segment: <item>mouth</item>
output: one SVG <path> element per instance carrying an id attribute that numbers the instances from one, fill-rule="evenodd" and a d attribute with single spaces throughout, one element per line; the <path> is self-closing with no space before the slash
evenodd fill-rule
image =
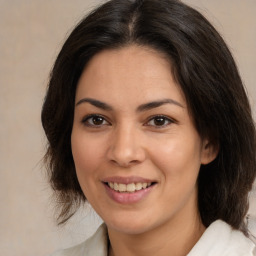
<path id="1" fill-rule="evenodd" d="M 132 193 L 147 189 L 148 188 L 156 184 L 156 182 L 141 182 L 125 184 L 121 183 L 111 182 L 104 182 L 105 186 L 106 185 L 113 190 L 120 193 Z"/>
<path id="2" fill-rule="evenodd" d="M 114 177 L 109 177 L 102 180 L 103 185 L 105 186 L 107 195 L 118 204 L 131 204 L 138 203 L 146 199 L 155 189 L 157 182 L 153 180 L 146 179 L 142 177 L 133 176 L 127 177 L 116 176 Z"/>

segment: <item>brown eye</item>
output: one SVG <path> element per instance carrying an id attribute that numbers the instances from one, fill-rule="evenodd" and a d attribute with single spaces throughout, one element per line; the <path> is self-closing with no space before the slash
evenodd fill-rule
<path id="1" fill-rule="evenodd" d="M 109 122 L 105 120 L 105 118 L 99 115 L 91 115 L 86 117 L 82 120 L 82 123 L 87 126 L 96 127 L 100 127 L 105 125 L 109 125 Z"/>
<path id="2" fill-rule="evenodd" d="M 99 116 L 96 116 L 91 118 L 91 123 L 92 121 L 93 125 L 102 125 L 104 121 L 104 119 L 103 118 Z"/>
<path id="3" fill-rule="evenodd" d="M 173 119 L 172 121 L 171 119 L 164 116 L 156 116 L 152 118 L 148 121 L 147 125 L 149 126 L 158 127 L 156 128 L 161 128 L 166 126 L 172 123 L 173 123 Z"/>
<path id="4" fill-rule="evenodd" d="M 162 126 L 165 125 L 166 119 L 162 117 L 157 117 L 153 119 L 154 125 L 158 126 Z"/>

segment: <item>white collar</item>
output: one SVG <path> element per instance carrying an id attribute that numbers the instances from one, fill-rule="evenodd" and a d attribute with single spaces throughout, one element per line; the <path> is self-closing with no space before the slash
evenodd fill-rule
<path id="1" fill-rule="evenodd" d="M 210 225 L 203 234 L 202 236 L 187 256 L 256 256 L 256 248 L 253 242 L 243 235 L 241 231 L 234 230 L 227 224 L 221 220 L 217 220 Z M 98 229 L 95 234 L 84 242 L 76 246 L 57 252 L 51 256 L 107 256 L 108 252 L 108 239 L 107 228 L 104 222 Z"/>
<path id="2" fill-rule="evenodd" d="M 226 223 L 220 220 L 217 220 L 210 225 L 206 230 L 202 236 L 187 256 L 254 256 L 255 250 L 255 246 L 249 238 L 245 237 L 243 233 L 234 229 Z"/>

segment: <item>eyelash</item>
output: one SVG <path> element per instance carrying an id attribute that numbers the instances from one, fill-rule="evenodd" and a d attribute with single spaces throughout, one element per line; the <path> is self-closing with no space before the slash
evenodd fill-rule
<path id="1" fill-rule="evenodd" d="M 108 121 L 106 119 L 104 116 L 96 114 L 91 114 L 87 116 L 85 116 L 82 120 L 82 124 L 84 124 L 86 126 L 94 128 L 100 128 L 103 126 L 107 125 L 111 125 L 112 124 Z M 144 125 L 154 127 L 158 129 L 164 128 L 169 125 L 176 122 L 172 119 L 163 115 L 153 115 L 155 116 L 151 116 Z M 93 118 L 98 118 L 102 119 L 103 124 L 93 124 Z M 150 122 L 154 122 L 158 119 L 163 119 L 160 121 L 164 121 L 164 124 L 160 125 L 156 125 L 156 123 L 152 124 L 150 124 Z M 107 123 L 104 123 L 105 122 Z"/>
<path id="2" fill-rule="evenodd" d="M 163 115 L 156 115 L 151 117 L 150 117 L 146 123 L 145 125 L 148 126 L 152 126 L 158 129 L 164 128 L 173 123 L 175 123 L 175 120 L 172 119 Z M 163 125 L 159 125 L 159 126 L 154 123 L 154 125 L 152 125 L 148 124 L 152 121 L 154 122 L 158 119 L 163 119 L 161 120 L 165 122 L 164 123 Z M 166 123 L 167 121 L 167 125 Z"/>
<path id="3" fill-rule="evenodd" d="M 82 120 L 82 124 L 84 124 L 86 126 L 94 128 L 99 128 L 103 126 L 104 125 L 108 125 L 110 124 L 106 119 L 104 116 L 96 114 L 92 114 L 85 116 Z M 107 122 L 107 124 L 102 124 L 96 125 L 98 124 L 89 123 L 90 118 L 93 123 L 93 118 L 100 118 L 104 121 L 102 122 Z"/>

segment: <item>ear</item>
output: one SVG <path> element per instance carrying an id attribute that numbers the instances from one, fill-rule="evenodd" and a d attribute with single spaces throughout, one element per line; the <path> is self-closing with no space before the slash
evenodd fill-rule
<path id="1" fill-rule="evenodd" d="M 204 140 L 202 144 L 201 160 L 201 164 L 206 165 L 213 161 L 217 156 L 219 151 L 219 146 L 213 144 L 207 140 Z"/>

